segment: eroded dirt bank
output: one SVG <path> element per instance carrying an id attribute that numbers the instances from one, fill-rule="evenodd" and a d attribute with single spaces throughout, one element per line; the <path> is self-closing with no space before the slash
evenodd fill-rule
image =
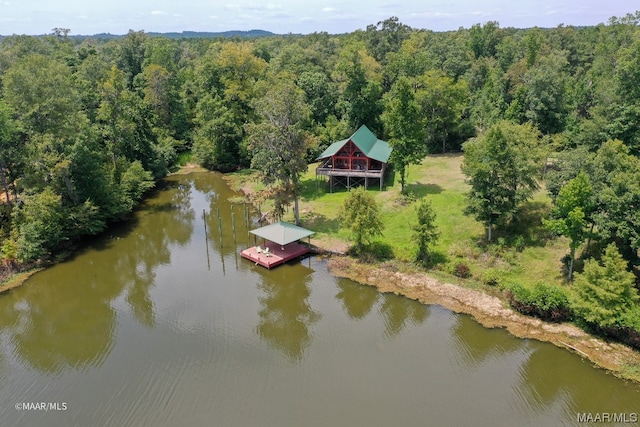
<path id="1" fill-rule="evenodd" d="M 409 274 L 380 268 L 370 265 L 362 264 L 351 258 L 342 256 L 334 256 L 329 259 L 329 268 L 333 275 L 350 279 L 360 283 L 376 287 L 381 292 L 398 294 L 428 304 L 437 304 L 455 312 L 469 314 L 485 327 L 503 327 L 515 336 L 549 342 L 577 353 L 600 367 L 608 370 L 618 376 L 640 382 L 640 353 L 622 344 L 610 343 L 589 334 L 574 325 L 566 323 L 559 324 L 544 322 L 538 319 L 519 314 L 510 308 L 500 299 L 480 291 L 438 281 L 425 274 L 417 273 Z"/>

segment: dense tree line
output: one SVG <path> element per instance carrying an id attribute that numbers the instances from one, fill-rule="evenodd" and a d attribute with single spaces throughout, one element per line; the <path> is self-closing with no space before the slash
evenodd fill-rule
<path id="1" fill-rule="evenodd" d="M 69 38 L 68 30 L 58 29 L 46 37 L 12 36 L 0 40 L 0 190 L 3 202 L 0 216 L 2 255 L 7 262 L 39 260 L 81 236 L 99 233 L 109 222 L 125 218 L 148 189 L 171 169 L 180 153 L 190 151 L 197 162 L 213 170 L 227 171 L 252 166 L 261 168 L 280 207 L 296 200 L 302 159 L 312 161 L 329 143 L 345 138 L 363 123 L 395 147 L 393 160 L 404 184 L 405 168 L 426 154 L 461 150 L 468 139 L 465 167 L 470 174 L 483 171 L 482 146 L 503 153 L 502 166 L 510 161 L 510 183 L 500 182 L 506 176 L 474 176 L 489 192 L 470 201 L 469 210 L 491 230 L 506 223 L 539 185 L 545 157 L 556 159 L 547 187 L 558 204 L 548 226 L 572 239 L 572 259 L 578 244 L 587 239 L 598 240 L 601 247 L 613 242 L 630 266 L 639 264 L 640 221 L 628 213 L 637 210 L 640 143 L 640 12 L 596 26 L 516 29 L 489 22 L 445 33 L 407 27 L 394 17 L 346 35 L 317 33 L 301 36 L 276 36 L 252 39 L 198 38 L 167 38 L 134 31 L 119 39 Z M 567 194 L 587 180 L 594 195 L 581 206 Z M 275 160 L 269 156 L 278 146 L 294 155 Z M 499 207 L 486 203 L 492 197 Z"/>

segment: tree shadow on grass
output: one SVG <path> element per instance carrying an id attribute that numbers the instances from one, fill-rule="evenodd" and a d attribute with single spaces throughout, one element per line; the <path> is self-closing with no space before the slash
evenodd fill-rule
<path id="1" fill-rule="evenodd" d="M 329 187 L 327 182 L 320 178 L 312 178 L 310 179 L 302 180 L 300 183 L 300 187 L 301 195 L 302 199 L 307 201 L 316 200 L 324 195 L 329 193 Z"/>
<path id="2" fill-rule="evenodd" d="M 395 185 L 396 177 L 396 173 L 395 168 L 392 167 L 394 166 L 390 166 L 387 170 L 384 179 L 384 186 L 387 187 L 392 187 Z"/>
<path id="3" fill-rule="evenodd" d="M 339 230 L 340 226 L 339 222 L 337 218 L 329 218 L 324 215 L 315 212 L 313 213 L 305 214 L 302 219 L 302 221 L 305 227 L 316 232 L 335 233 Z"/>
<path id="4" fill-rule="evenodd" d="M 542 220 L 549 217 L 549 213 L 550 207 L 548 203 L 536 201 L 531 201 L 523 204 L 518 211 L 508 226 L 504 229 L 506 242 L 511 246 L 539 247 L 544 246 L 551 239 L 552 235 L 549 230 L 545 227 Z"/>
<path id="5" fill-rule="evenodd" d="M 333 190 L 330 189 L 328 180 L 321 178 L 317 179 L 309 179 L 301 181 L 300 186 L 302 200 L 309 201 L 316 200 L 330 193 L 346 193 L 350 191 L 343 184 L 335 183 L 334 184 Z M 369 182 L 368 191 L 373 192 L 380 192 L 379 182 L 376 178 L 373 182 Z M 364 182 L 352 182 L 351 187 L 352 189 L 358 187 L 364 186 Z M 382 193 L 387 189 L 383 187 Z"/>
<path id="6" fill-rule="evenodd" d="M 433 195 L 442 193 L 443 189 L 442 187 L 436 184 L 425 184 L 418 182 L 405 185 L 405 193 L 408 194 L 412 193 L 418 198 L 422 198 L 428 195 Z"/>

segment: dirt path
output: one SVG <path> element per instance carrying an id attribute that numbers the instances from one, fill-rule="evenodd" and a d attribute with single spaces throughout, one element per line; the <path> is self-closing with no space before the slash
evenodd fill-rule
<path id="1" fill-rule="evenodd" d="M 382 269 L 360 263 L 349 257 L 330 257 L 329 267 L 332 274 L 375 287 L 381 292 L 399 294 L 426 304 L 437 304 L 458 313 L 469 314 L 485 327 L 503 327 L 517 337 L 535 339 L 551 343 L 574 351 L 598 366 L 606 369 L 618 376 L 640 382 L 640 353 L 622 344 L 610 343 L 590 335 L 576 326 L 566 323 L 559 324 L 544 322 L 535 318 L 521 315 L 505 305 L 501 299 L 483 292 L 447 283 L 442 283 L 424 274 L 419 273 L 409 274 Z"/>

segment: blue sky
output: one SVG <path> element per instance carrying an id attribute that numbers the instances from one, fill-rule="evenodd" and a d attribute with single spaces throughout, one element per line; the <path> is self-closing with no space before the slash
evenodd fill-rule
<path id="1" fill-rule="evenodd" d="M 437 31 L 453 30 L 489 21 L 498 21 L 501 27 L 554 27 L 561 23 L 567 25 L 594 25 L 606 22 L 612 16 L 623 16 L 640 8 L 640 4 L 634 8 L 631 0 L 403 0 L 315 0 L 311 2 L 303 0 L 110 0 L 0 0 L 0 35 L 27 34 L 33 35 L 49 33 L 56 27 L 71 29 L 71 34 L 90 34 L 106 32 L 114 34 L 124 34 L 130 29 L 151 32 L 214 31 L 262 29 L 278 33 L 308 33 L 323 31 L 334 33 L 352 32 L 396 15 L 401 22 L 416 28 L 425 28 Z"/>

